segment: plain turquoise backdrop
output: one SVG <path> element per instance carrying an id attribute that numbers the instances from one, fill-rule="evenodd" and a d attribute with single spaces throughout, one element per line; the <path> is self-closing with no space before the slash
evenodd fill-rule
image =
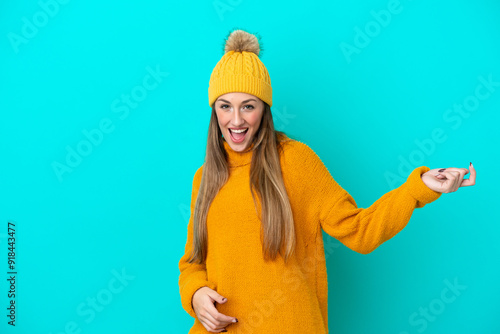
<path id="1" fill-rule="evenodd" d="M 369 255 L 359 255 L 325 234 L 329 287 L 329 329 L 336 334 L 379 333 L 500 333 L 498 314 L 500 309 L 498 187 L 500 103 L 500 4 L 496 1 L 445 1 L 375 0 L 354 2 L 324 1 L 99 1 L 1 1 L 0 5 L 0 268 L 0 333 L 45 333 L 187 333 L 194 320 L 181 308 L 178 283 L 178 262 L 183 253 L 186 239 L 192 179 L 197 168 L 203 163 L 209 117 L 208 84 L 211 71 L 222 56 L 223 40 L 234 27 L 260 34 L 263 48 L 261 58 L 270 73 L 273 90 L 273 114 L 278 129 L 309 145 L 319 155 L 335 179 L 355 198 L 359 207 L 368 207 L 386 192 L 402 184 L 413 168 L 424 165 L 431 168 L 468 167 L 471 160 L 478 171 L 477 185 L 459 189 L 416 211 L 405 229 Z M 7 222 L 16 223 L 16 327 L 8 326 Z"/>

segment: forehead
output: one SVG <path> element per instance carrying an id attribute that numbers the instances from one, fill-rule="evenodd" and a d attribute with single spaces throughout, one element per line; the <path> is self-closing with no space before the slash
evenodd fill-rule
<path id="1" fill-rule="evenodd" d="M 217 99 L 217 101 L 221 99 L 223 99 L 232 102 L 236 102 L 251 99 L 260 100 L 255 96 L 247 93 L 239 92 L 232 92 L 221 95 Z"/>

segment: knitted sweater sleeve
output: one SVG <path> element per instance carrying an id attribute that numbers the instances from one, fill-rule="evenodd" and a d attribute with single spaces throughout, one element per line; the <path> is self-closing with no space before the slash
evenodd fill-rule
<path id="1" fill-rule="evenodd" d="M 420 175 L 431 169 L 425 166 L 415 168 L 401 186 L 386 193 L 367 208 L 358 208 L 356 203 L 352 196 L 335 181 L 324 164 L 315 152 L 305 144 L 299 142 L 295 155 L 296 173 L 302 174 L 301 191 L 304 203 L 313 210 L 322 228 L 326 233 L 335 238 L 354 251 L 364 254 L 370 253 L 380 245 L 394 236 L 406 226 L 415 208 L 420 208 L 440 197 L 441 193 L 433 191 L 423 183 Z"/>
<path id="2" fill-rule="evenodd" d="M 200 288 L 206 286 L 216 290 L 216 285 L 212 282 L 208 281 L 205 264 L 199 264 L 195 262 L 189 263 L 188 261 L 193 243 L 193 218 L 194 208 L 201 181 L 202 171 L 202 166 L 196 172 L 193 180 L 191 200 L 191 213 L 188 225 L 187 240 L 184 253 L 179 262 L 179 268 L 180 272 L 179 281 L 179 286 L 182 306 L 188 314 L 195 318 L 197 317 L 192 305 L 192 298 L 195 292 Z"/>

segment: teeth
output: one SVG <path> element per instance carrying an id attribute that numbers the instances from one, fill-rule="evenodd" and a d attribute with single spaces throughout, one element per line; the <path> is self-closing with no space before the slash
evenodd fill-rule
<path id="1" fill-rule="evenodd" d="M 230 129 L 232 132 L 237 133 L 241 133 L 246 131 L 248 129 L 235 130 L 237 129 Z"/>

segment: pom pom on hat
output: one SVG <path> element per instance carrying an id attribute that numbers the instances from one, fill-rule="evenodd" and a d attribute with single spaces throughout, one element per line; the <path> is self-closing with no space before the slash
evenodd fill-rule
<path id="1" fill-rule="evenodd" d="M 258 56 L 262 54 L 262 48 L 259 37 L 240 29 L 234 29 L 227 37 L 224 42 L 223 55 L 213 70 L 210 79 L 208 92 L 209 94 L 209 105 L 212 106 L 215 101 L 219 96 L 232 92 L 241 92 L 253 95 L 259 98 L 270 106 L 272 106 L 272 92 L 270 76 L 266 68 Z"/>
<path id="2" fill-rule="evenodd" d="M 254 53 L 258 56 L 260 51 L 260 47 L 258 38 L 254 35 L 240 29 L 231 32 L 227 38 L 225 42 L 224 53 L 231 51 L 240 52 L 245 51 Z"/>

